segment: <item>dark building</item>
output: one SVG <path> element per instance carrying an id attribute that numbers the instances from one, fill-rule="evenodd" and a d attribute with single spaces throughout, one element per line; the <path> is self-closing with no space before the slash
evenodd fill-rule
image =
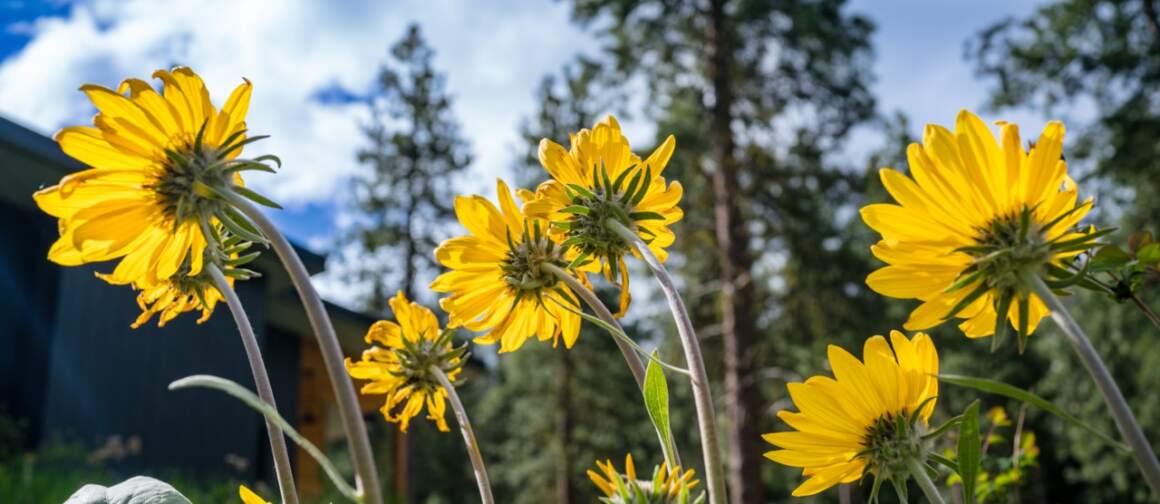
<path id="1" fill-rule="evenodd" d="M 198 326 L 195 313 L 182 315 L 162 329 L 154 323 L 133 331 L 129 325 L 139 313 L 132 288 L 109 285 L 93 276 L 94 271 L 111 271 L 111 264 L 64 268 L 46 260 L 48 248 L 57 237 L 56 220 L 37 209 L 31 196 L 34 191 L 84 167 L 61 152 L 54 141 L 0 117 L 0 263 L 0 414 L 24 421 L 26 450 L 59 438 L 97 448 L 113 440 L 130 446 L 136 454 L 123 460 L 127 470 L 175 469 L 207 476 L 229 474 L 245 479 L 273 479 L 262 419 L 233 398 L 208 390 L 167 391 L 168 383 L 190 374 L 211 374 L 229 378 L 251 388 L 253 383 L 240 339 L 227 308 L 222 302 L 211 319 Z M 331 390 L 312 333 L 291 284 L 271 250 L 254 264 L 262 276 L 236 286 L 260 341 L 280 411 L 320 447 L 336 433 Z M 331 305 L 330 312 L 347 355 L 358 355 L 364 345 L 362 337 L 372 318 Z M 318 468 L 304 454 L 295 454 L 296 475 L 303 493 L 316 492 L 322 479 Z M 299 248 L 299 254 L 313 274 L 323 270 L 324 257 Z M 366 410 L 377 416 L 373 400 Z"/>

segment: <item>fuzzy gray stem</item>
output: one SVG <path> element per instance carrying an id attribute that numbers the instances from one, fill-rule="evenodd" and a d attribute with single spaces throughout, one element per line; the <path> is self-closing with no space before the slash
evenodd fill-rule
<path id="1" fill-rule="evenodd" d="M 543 264 L 542 269 L 556 276 L 564 282 L 586 302 L 597 314 L 598 318 L 613 329 L 617 330 L 627 340 L 627 335 L 615 317 L 599 299 L 597 295 L 589 289 L 581 282 L 561 268 L 552 264 Z M 634 348 L 627 342 L 613 334 L 613 339 L 622 353 L 637 383 L 639 389 L 644 393 L 644 382 L 646 370 L 637 352 L 638 348 Z M 658 430 L 658 438 L 663 447 L 668 444 L 673 447 L 672 454 L 673 460 L 665 460 L 672 466 L 676 467 L 682 465 L 675 440 L 670 431 L 668 440 L 664 439 Z"/>
<path id="2" fill-rule="evenodd" d="M 271 385 L 258 342 L 243 305 L 235 292 L 218 266 L 212 263 L 205 266 L 205 270 L 209 272 L 215 286 L 223 294 L 240 334 L 259 398 L 276 410 L 276 404 Z M 298 498 L 291 467 L 286 440 L 281 429 L 272 421 L 265 419 L 280 495 L 284 504 L 298 504 Z"/>
<path id="3" fill-rule="evenodd" d="M 670 276 L 664 266 L 643 241 L 632 231 L 616 220 L 610 219 L 605 222 L 606 227 L 631 244 L 652 271 L 657 279 L 665 296 L 677 326 L 679 336 L 684 350 L 693 391 L 702 447 L 710 504 L 722 504 L 727 502 L 723 468 L 717 433 L 714 405 L 703 357 L 692 323 L 685 306 Z"/>
<path id="4" fill-rule="evenodd" d="M 543 264 L 542 269 L 551 273 L 568 285 L 571 290 L 577 293 L 602 321 L 614 327 L 620 328 L 619 322 L 595 294 L 577 279 L 558 266 L 551 264 Z M 626 343 L 614 337 L 613 338 L 624 357 L 639 388 L 643 389 L 645 374 L 645 367 L 637 353 Z"/>
<path id="5" fill-rule="evenodd" d="M 460 427 L 474 472 L 483 504 L 494 504 L 494 499 L 486 469 L 475 435 L 464 407 L 453 385 L 443 371 L 438 366 L 431 366 L 429 369 L 447 392 L 448 398 Z"/>
<path id="6" fill-rule="evenodd" d="M 1061 328 L 1067 339 L 1096 384 L 1123 436 L 1155 497 L 1160 498 L 1160 464 L 1151 446 L 1106 366 L 1086 335 L 1061 302 L 1039 276 L 1025 272 L 1024 280 L 1047 305 L 1056 324 Z"/>
<path id="7" fill-rule="evenodd" d="M 912 458 L 908 462 L 908 466 L 911 474 L 929 502 L 933 504 L 945 504 L 945 502 L 935 485 L 928 475 L 924 466 L 919 460 Z"/>
<path id="8" fill-rule="evenodd" d="M 344 366 L 344 357 L 332 324 L 321 299 L 311 282 L 309 274 L 294 249 L 269 218 L 247 200 L 232 193 L 226 193 L 226 197 L 232 205 L 248 217 L 268 240 L 286 269 L 301 299 L 321 350 L 321 354 L 339 407 L 339 412 L 351 450 L 356 479 L 356 488 L 365 498 L 365 504 L 383 504 L 383 499 L 367 430 L 363 420 L 356 392 Z"/>

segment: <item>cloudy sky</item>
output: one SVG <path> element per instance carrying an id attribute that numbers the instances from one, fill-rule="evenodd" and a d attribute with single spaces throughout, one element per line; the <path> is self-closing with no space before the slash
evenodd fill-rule
<path id="1" fill-rule="evenodd" d="M 545 0 L 496 0 L 349 1 L 338 4 L 311 0 L 245 1 L 62 1 L 0 0 L 0 114 L 47 135 L 63 125 L 86 122 L 94 111 L 76 87 L 88 82 L 114 86 L 127 75 L 145 78 L 155 69 L 180 63 L 191 66 L 204 77 L 219 102 L 246 76 L 256 85 L 249 120 L 250 130 L 273 135 L 258 148 L 279 154 L 286 164 L 278 176 L 255 176 L 254 184 L 288 207 L 276 216 L 294 240 L 322 249 L 334 230 L 345 178 L 358 169 L 352 154 L 361 142 L 358 128 L 365 115 L 362 105 L 335 98 L 335 88 L 360 92 L 369 89 L 387 49 L 411 22 L 418 22 L 437 52 L 436 64 L 448 74 L 448 87 L 455 97 L 455 110 L 475 157 L 471 176 L 459 181 L 461 190 L 490 194 L 495 176 L 505 176 L 516 154 L 518 124 L 535 106 L 533 91 L 540 79 L 580 53 L 599 53 L 591 35 L 570 22 L 568 2 Z M 951 123 L 958 108 L 980 106 L 986 89 L 962 58 L 963 41 L 990 22 L 1031 12 L 1037 2 L 998 0 L 946 3 L 936 8 L 921 0 L 853 0 L 851 7 L 876 21 L 876 90 L 882 112 L 902 110 L 918 125 L 929 122 Z M 875 142 L 874 131 L 860 131 L 847 154 L 856 157 Z M 1043 118 L 1010 113 L 1006 118 L 1027 122 L 1026 131 L 1037 130 Z M 628 136 L 644 139 L 654 134 L 646 124 L 630 124 Z"/>

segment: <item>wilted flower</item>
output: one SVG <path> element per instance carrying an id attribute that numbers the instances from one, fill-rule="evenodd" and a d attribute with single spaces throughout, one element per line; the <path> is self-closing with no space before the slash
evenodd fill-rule
<path id="1" fill-rule="evenodd" d="M 445 419 L 447 392 L 433 373 L 435 367 L 446 375 L 453 384 L 461 373 L 466 347 L 454 347 L 452 343 L 453 330 L 441 330 L 434 314 L 424 306 L 407 300 L 400 291 L 389 303 L 397 321 L 377 321 L 368 331 L 364 340 L 375 345 L 364 352 L 360 361 L 355 362 L 348 358 L 345 363 L 349 373 L 354 379 L 369 380 L 361 389 L 362 394 L 386 394 L 386 401 L 381 411 L 387 421 L 399 424 L 401 431 L 406 431 L 411 420 L 426 406 L 429 420 L 434 421 L 441 432 L 449 430 Z"/>

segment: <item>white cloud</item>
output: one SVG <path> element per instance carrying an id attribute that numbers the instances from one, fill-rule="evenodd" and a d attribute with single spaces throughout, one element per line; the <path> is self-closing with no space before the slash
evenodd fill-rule
<path id="1" fill-rule="evenodd" d="M 333 200 L 342 191 L 341 179 L 358 169 L 352 155 L 362 141 L 357 127 L 366 114 L 361 106 L 324 104 L 309 99 L 317 90 L 335 84 L 360 92 L 370 88 L 389 47 L 412 21 L 418 21 L 437 52 L 436 64 L 448 74 L 448 89 L 455 97 L 455 109 L 475 155 L 471 182 L 461 189 L 491 193 L 493 177 L 507 174 L 520 118 L 534 110 L 532 91 L 543 74 L 555 71 L 588 43 L 588 37 L 569 22 L 567 5 L 546 0 L 479 4 L 446 0 L 347 3 L 340 9 L 326 2 L 294 1 L 128 2 L 97 0 L 75 4 L 66 17 L 43 18 L 19 27 L 34 34 L 26 47 L 0 64 L 0 113 L 48 134 L 65 124 L 84 123 L 93 110 L 76 88 L 87 81 L 112 86 L 127 76 L 147 77 L 154 69 L 177 64 L 190 65 L 204 77 L 219 104 L 244 75 L 255 83 L 255 91 L 248 124 L 254 132 L 273 135 L 253 150 L 280 154 L 285 162 L 283 173 L 253 181 L 259 189 L 288 204 Z"/>

